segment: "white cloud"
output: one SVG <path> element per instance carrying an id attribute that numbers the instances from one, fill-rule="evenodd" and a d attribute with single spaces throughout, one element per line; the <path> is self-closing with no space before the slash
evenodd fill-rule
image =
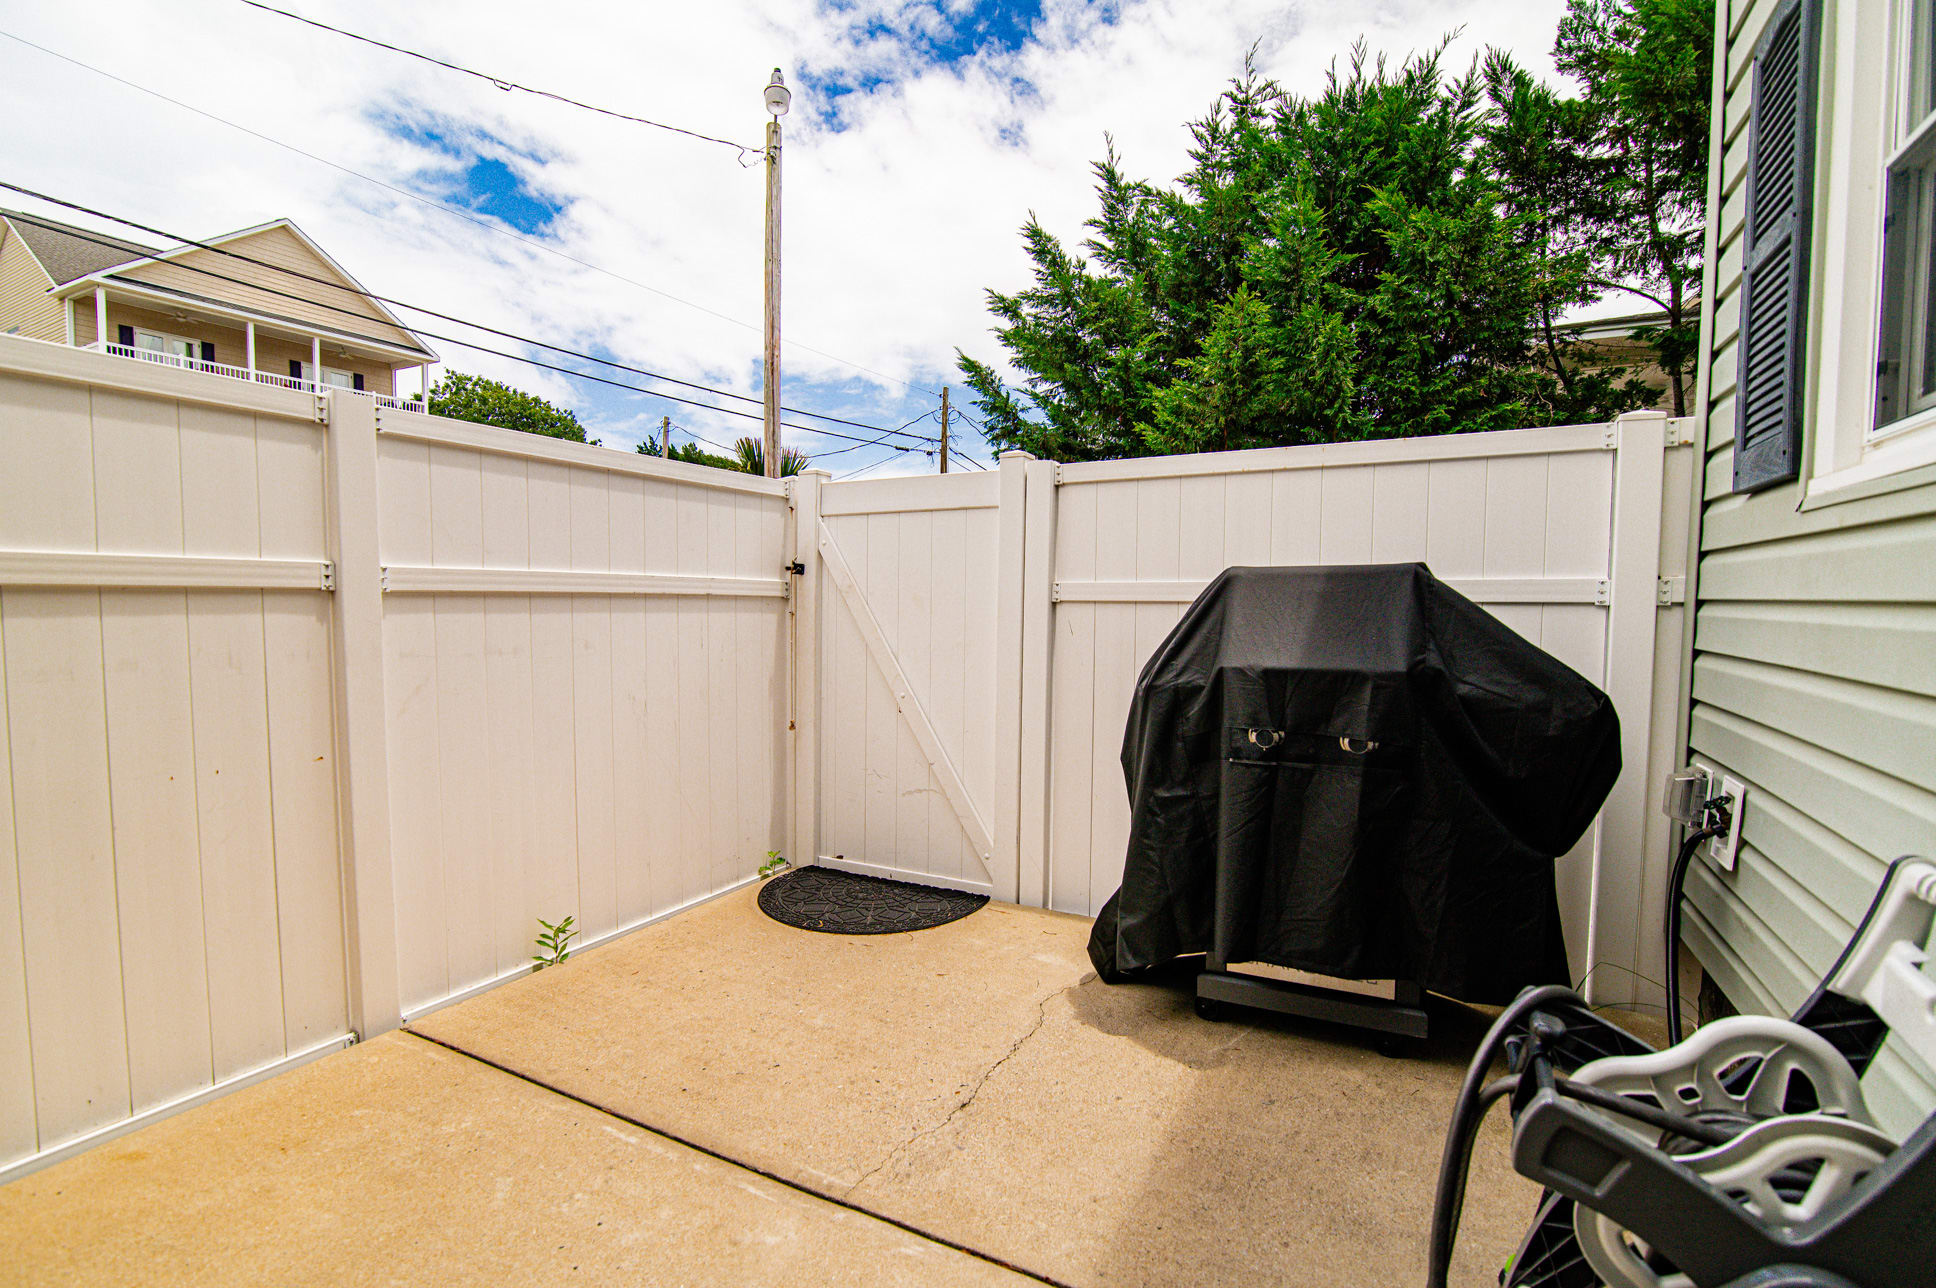
<path id="1" fill-rule="evenodd" d="M 1256 42 L 1261 69 L 1295 91 L 1312 91 L 1355 38 L 1398 56 L 1463 25 L 1455 66 L 1491 42 L 1550 75 L 1547 52 L 1564 0 L 1489 5 L 1391 0 L 1356 6 L 1144 0 L 1107 6 L 1048 0 L 1031 42 L 938 66 L 906 39 L 943 30 L 936 6 L 712 3 L 704 6 L 474 3 L 377 6 L 290 0 L 298 12 L 574 97 L 757 145 L 765 122 L 759 95 L 772 66 L 785 67 L 796 92 L 784 152 L 788 401 L 896 425 L 929 404 L 902 385 L 952 382 L 955 347 L 997 358 L 982 293 L 1021 285 L 1027 268 L 1015 231 L 1030 212 L 1071 241 L 1093 208 L 1089 167 L 1110 132 L 1132 173 L 1166 181 L 1186 166 L 1184 123 L 1202 112 Z M 196 236 L 291 216 L 374 290 L 578 347 L 596 345 L 641 366 L 750 393 L 758 384 L 762 177 L 727 149 L 514 93 L 224 0 L 53 6 L 4 0 L 1 28 L 402 188 L 426 170 L 453 179 L 448 158 L 398 139 L 382 122 L 399 116 L 494 150 L 532 189 L 564 207 L 545 240 L 560 251 L 669 294 L 657 294 L 472 225 L 12 42 L 0 39 L 0 109 L 13 124 L 0 148 L 0 177 Z M 592 411 L 608 443 L 637 437 L 659 412 L 557 376 L 432 341 L 454 361 Z M 879 83 L 840 101 L 841 130 L 825 124 L 800 70 Z M 754 426 L 690 408 L 674 417 L 724 442 Z M 814 353 L 835 353 L 885 379 Z M 914 456 L 874 473 L 927 463 Z"/>

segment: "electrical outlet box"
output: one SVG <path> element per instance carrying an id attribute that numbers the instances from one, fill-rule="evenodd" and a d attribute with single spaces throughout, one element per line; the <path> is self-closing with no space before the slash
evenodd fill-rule
<path id="1" fill-rule="evenodd" d="M 1707 800 L 1711 792 L 1712 775 L 1708 767 L 1696 764 L 1676 772 L 1667 781 L 1663 803 L 1663 812 L 1676 822 L 1691 827 L 1700 827 Z"/>
<path id="2" fill-rule="evenodd" d="M 1709 855 L 1722 870 L 1732 872 L 1736 866 L 1745 810 L 1746 787 L 1740 780 L 1729 776 L 1722 776 L 1719 791 L 1710 799 L 1726 799 L 1731 819 L 1727 832 L 1709 841 Z"/>

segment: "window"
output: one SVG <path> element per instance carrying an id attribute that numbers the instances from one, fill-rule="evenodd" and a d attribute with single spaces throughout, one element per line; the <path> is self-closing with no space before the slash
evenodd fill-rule
<path id="1" fill-rule="evenodd" d="M 364 385 L 361 374 L 325 366 L 320 368 L 322 384 L 329 387 L 360 391 Z M 295 379 L 315 380 L 318 369 L 312 364 L 293 359 L 290 362 L 290 376 Z"/>
<path id="2" fill-rule="evenodd" d="M 196 342 L 181 337 L 136 328 L 134 332 L 134 348 L 142 351 L 193 362 L 198 356 L 199 348 Z"/>
<path id="3" fill-rule="evenodd" d="M 1888 113 L 1884 183 L 1882 304 L 1873 436 L 1895 432 L 1936 407 L 1936 0 L 1900 5 L 1893 58 L 1893 111 Z"/>
<path id="4" fill-rule="evenodd" d="M 1936 0 L 1878 0 L 1874 3 L 1833 3 L 1823 25 L 1816 247 L 1820 263 L 1812 278 L 1806 397 L 1810 466 L 1801 508 L 1806 510 L 1936 481 Z"/>

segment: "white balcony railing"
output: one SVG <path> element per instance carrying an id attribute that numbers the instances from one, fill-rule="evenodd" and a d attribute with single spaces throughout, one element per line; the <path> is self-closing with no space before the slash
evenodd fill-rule
<path id="1" fill-rule="evenodd" d="M 374 399 L 379 406 L 419 412 L 426 410 L 425 399 L 384 394 L 338 386 L 296 377 L 248 369 L 227 364 L 115 343 L 96 343 L 84 347 L 119 357 L 285 388 L 307 393 L 336 391 Z"/>

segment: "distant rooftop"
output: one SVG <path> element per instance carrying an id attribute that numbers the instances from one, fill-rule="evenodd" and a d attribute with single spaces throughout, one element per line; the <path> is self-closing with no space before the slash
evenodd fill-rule
<path id="1" fill-rule="evenodd" d="M 57 286 L 134 259 L 164 253 L 158 249 L 88 229 L 58 222 L 39 215 L 1 208 L 0 215 L 9 221 Z"/>

